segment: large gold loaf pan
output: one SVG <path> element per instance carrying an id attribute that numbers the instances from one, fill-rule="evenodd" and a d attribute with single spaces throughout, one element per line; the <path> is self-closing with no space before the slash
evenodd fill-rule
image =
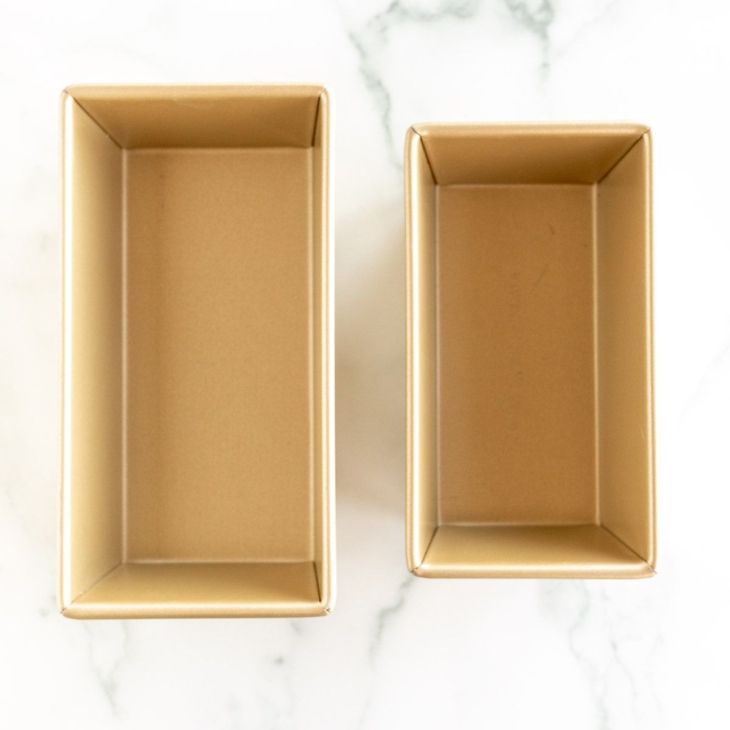
<path id="1" fill-rule="evenodd" d="M 63 418 L 60 601 L 62 613 L 75 618 L 206 616 L 312 616 L 328 614 L 334 602 L 334 546 L 332 240 L 330 178 L 330 101 L 325 89 L 315 86 L 161 87 L 72 87 L 62 95 L 63 175 Z"/>
<path id="2" fill-rule="evenodd" d="M 424 577 L 644 577 L 655 573 L 651 276 L 651 149 L 649 129 L 638 125 L 425 125 L 410 129 L 406 142 L 408 393 L 407 558 L 410 571 Z"/>

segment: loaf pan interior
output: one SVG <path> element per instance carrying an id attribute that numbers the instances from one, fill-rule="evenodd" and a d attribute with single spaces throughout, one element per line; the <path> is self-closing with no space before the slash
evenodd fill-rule
<path id="1" fill-rule="evenodd" d="M 324 615 L 332 607 L 331 328 L 328 178 L 329 109 L 326 91 L 316 86 L 274 87 L 71 87 L 62 97 L 64 196 L 64 351 L 61 609 L 72 617 Z"/>
<path id="2" fill-rule="evenodd" d="M 420 125 L 409 131 L 406 152 L 409 356 L 408 567 L 418 575 L 436 577 L 625 577 L 653 575 L 655 564 L 651 315 L 650 145 L 649 130 L 641 125 Z"/>

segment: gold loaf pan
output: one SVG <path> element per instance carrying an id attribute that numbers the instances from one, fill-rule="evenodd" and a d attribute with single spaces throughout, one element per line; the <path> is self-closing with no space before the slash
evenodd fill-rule
<path id="1" fill-rule="evenodd" d="M 410 129 L 405 149 L 408 356 L 407 563 L 415 575 L 440 578 L 479 577 L 623 578 L 652 576 L 655 564 L 651 277 L 651 142 L 648 128 L 632 124 L 549 125 L 423 125 Z"/>
<path id="2" fill-rule="evenodd" d="M 320 86 L 71 87 L 62 94 L 63 244 L 63 389 L 60 605 L 64 614 L 73 618 L 249 616 L 312 616 L 328 614 L 334 602 L 333 330 L 329 96 Z"/>

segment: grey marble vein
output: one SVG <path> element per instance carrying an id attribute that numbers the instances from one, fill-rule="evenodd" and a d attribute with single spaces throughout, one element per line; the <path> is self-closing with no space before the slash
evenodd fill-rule
<path id="1" fill-rule="evenodd" d="M 297 709 L 296 696 L 292 672 L 291 659 L 296 657 L 297 643 L 304 633 L 301 620 L 290 620 L 288 624 L 291 634 L 287 640 L 287 645 L 265 660 L 265 675 L 270 679 L 267 683 L 270 688 L 278 688 L 280 694 L 275 698 L 267 694 L 258 693 L 258 702 L 264 726 L 273 730 L 278 730 L 283 727 L 293 727 Z M 233 727 L 238 727 L 235 723 L 236 718 L 240 711 L 240 707 L 233 705 L 234 712 L 230 711 L 231 706 L 229 702 L 229 717 Z"/>
<path id="2" fill-rule="evenodd" d="M 542 0 L 536 7 L 534 3 L 529 3 L 525 0 L 503 0 L 511 16 L 514 20 L 537 38 L 540 44 L 541 54 L 541 64 L 540 68 L 541 82 L 545 83 L 550 71 L 550 28 L 555 19 L 555 11 L 552 0 Z"/>
<path id="3" fill-rule="evenodd" d="M 415 579 L 413 575 L 409 574 L 401 583 L 398 588 L 395 599 L 392 603 L 383 607 L 378 613 L 376 618 L 375 629 L 370 643 L 369 652 L 371 662 L 375 661 L 378 655 L 387 629 L 392 622 L 401 612 L 406 602 L 406 600 L 412 588 Z"/>
<path id="4" fill-rule="evenodd" d="M 360 73 L 366 86 L 372 97 L 379 113 L 389 159 L 394 166 L 400 170 L 402 165 L 399 152 L 399 146 L 395 142 L 392 127 L 392 96 L 379 65 L 378 52 L 389 43 L 392 30 L 396 27 L 408 23 L 433 24 L 448 18 L 464 20 L 474 17 L 479 9 L 479 0 L 445 0 L 436 11 L 428 11 L 421 8 L 416 4 L 395 0 L 385 10 L 371 17 L 360 30 L 348 30 L 348 37 L 358 55 Z"/>
<path id="5" fill-rule="evenodd" d="M 550 581 L 541 587 L 544 601 L 552 605 L 552 609 L 562 620 L 567 622 L 567 642 L 570 652 L 580 667 L 588 683 L 593 698 L 598 730 L 611 730 L 608 704 L 606 700 L 605 686 L 599 665 L 589 653 L 584 651 L 581 645 L 582 631 L 587 628 L 591 614 L 596 609 L 592 604 L 591 595 L 584 581 L 572 581 L 566 584 L 554 581 Z"/>
<path id="6" fill-rule="evenodd" d="M 128 654 L 130 637 L 127 621 L 99 622 L 94 623 L 86 621 L 81 624 L 88 637 L 88 647 L 90 667 L 94 676 L 103 692 L 113 717 L 119 717 L 118 686 L 118 678 L 121 667 Z"/>
<path id="7" fill-rule="evenodd" d="M 609 0 L 591 17 L 580 25 L 568 40 L 561 42 L 559 48 L 550 49 L 557 55 L 563 55 L 578 41 L 582 38 L 585 33 L 600 25 L 613 10 L 623 2 L 623 0 Z"/>
<path id="8" fill-rule="evenodd" d="M 640 721 L 640 712 L 650 694 L 653 707 L 646 708 L 653 717 L 661 717 L 661 707 L 656 692 L 651 684 L 653 666 L 656 659 L 657 644 L 662 638 L 657 628 L 652 635 L 642 636 L 641 643 L 647 648 L 643 674 L 637 674 L 635 664 L 626 659 L 625 650 L 630 637 L 625 636 L 625 628 L 634 626 L 633 613 L 622 614 L 606 587 L 589 586 L 585 581 L 558 582 L 549 581 L 541 587 L 542 599 L 552 617 L 565 627 L 568 648 L 586 679 L 593 703 L 598 730 L 613 730 L 616 726 L 616 683 L 618 679 L 628 687 L 629 709 L 636 720 Z"/>
<path id="9" fill-rule="evenodd" d="M 582 669 L 590 685 L 594 700 L 599 730 L 610 730 L 609 710 L 605 693 L 605 684 L 602 680 L 599 669 L 591 657 L 582 651 L 578 638 L 581 630 L 587 623 L 591 606 L 591 597 L 583 581 L 577 581 L 574 586 L 579 602 L 573 619 L 568 629 L 568 644 L 572 654 Z"/>
<path id="10" fill-rule="evenodd" d="M 297 636 L 302 636 L 305 632 L 305 622 L 301 619 L 293 619 L 289 621 L 292 632 Z"/>
<path id="11" fill-rule="evenodd" d="M 386 633 L 393 620 L 401 614 L 414 583 L 415 578 L 411 573 L 398 586 L 394 600 L 380 609 L 377 614 L 374 629 L 369 644 L 369 656 L 371 668 L 371 688 L 367 695 L 357 726 L 359 728 L 365 727 L 373 700 L 375 682 L 377 670 L 376 664 Z"/>
<path id="12" fill-rule="evenodd" d="M 657 727 L 666 727 L 664 707 L 657 686 L 655 672 L 649 672 L 647 678 L 648 690 L 651 696 L 653 703 L 655 714 L 658 720 Z M 648 665 L 652 667 L 656 666 L 659 660 L 660 654 L 665 648 L 665 642 L 662 634 L 658 633 L 652 642 L 648 657 Z"/>
<path id="13" fill-rule="evenodd" d="M 46 618 L 53 616 L 56 619 L 58 612 L 58 608 L 56 595 L 55 592 L 45 594 L 44 599 L 39 604 L 37 609 L 39 617 Z"/>

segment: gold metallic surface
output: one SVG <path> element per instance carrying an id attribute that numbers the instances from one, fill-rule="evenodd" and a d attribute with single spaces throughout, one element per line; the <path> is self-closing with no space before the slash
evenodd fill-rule
<path id="1" fill-rule="evenodd" d="M 327 92 L 319 86 L 229 87 L 71 87 L 62 97 L 63 153 L 63 417 L 60 610 L 71 617 L 252 616 L 326 615 L 334 602 L 334 477 L 331 156 L 331 108 Z"/>
<path id="2" fill-rule="evenodd" d="M 651 170 L 649 129 L 635 124 L 540 125 L 425 125 L 412 127 L 406 139 L 406 234 L 408 353 L 407 562 L 414 574 L 433 577 L 638 577 L 653 574 L 656 559 L 655 536 L 651 306 Z"/>

